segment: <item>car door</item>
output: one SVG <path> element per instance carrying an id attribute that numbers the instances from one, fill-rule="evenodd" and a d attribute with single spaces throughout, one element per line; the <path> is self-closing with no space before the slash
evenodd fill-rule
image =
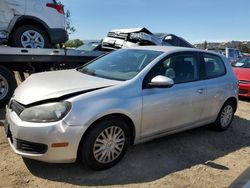
<path id="1" fill-rule="evenodd" d="M 198 53 L 187 52 L 185 53 L 177 53 L 165 58 L 152 69 L 144 79 L 142 95 L 143 95 L 142 124 L 141 136 L 144 137 L 152 136 L 155 134 L 159 134 L 176 129 L 191 125 L 194 126 L 200 122 L 203 114 L 203 103 L 206 93 L 206 89 L 201 79 L 200 81 L 200 64 L 198 56 Z M 148 86 L 148 84 L 156 75 L 162 75 L 171 78 L 176 83 L 170 88 L 157 88 Z"/>
<path id="2" fill-rule="evenodd" d="M 204 69 L 204 85 L 206 85 L 207 89 L 207 94 L 204 101 L 204 118 L 208 120 L 214 120 L 217 116 L 222 106 L 225 101 L 226 95 L 225 91 L 227 91 L 230 86 L 228 81 L 228 77 L 226 75 L 226 69 L 223 60 L 218 56 L 213 54 L 207 53 L 202 53 L 202 66 Z"/>

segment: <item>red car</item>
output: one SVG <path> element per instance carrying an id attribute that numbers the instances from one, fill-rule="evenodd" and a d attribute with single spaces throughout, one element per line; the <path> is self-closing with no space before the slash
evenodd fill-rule
<path id="1" fill-rule="evenodd" d="M 232 64 L 233 68 L 239 82 L 239 96 L 245 97 L 249 97 L 250 99 L 250 56 L 244 56 L 236 62 Z"/>

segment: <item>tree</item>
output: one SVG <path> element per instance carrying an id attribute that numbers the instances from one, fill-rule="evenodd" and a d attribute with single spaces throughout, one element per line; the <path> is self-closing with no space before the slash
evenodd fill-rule
<path id="1" fill-rule="evenodd" d="M 66 22 L 66 30 L 67 30 L 69 35 L 74 33 L 76 30 L 72 25 L 71 18 L 71 13 L 68 9 L 65 14 Z"/>
<path id="2" fill-rule="evenodd" d="M 79 39 L 73 39 L 75 40 L 70 40 L 65 43 L 65 47 L 74 48 L 76 48 L 84 44 L 83 41 L 82 41 Z"/>
<path id="3" fill-rule="evenodd" d="M 246 44 L 242 43 L 241 42 L 238 46 L 238 48 L 241 52 L 246 53 L 250 53 L 250 49 Z"/>
<path id="4" fill-rule="evenodd" d="M 69 35 L 72 34 L 76 31 L 75 27 L 72 26 L 71 15 L 72 17 L 71 12 L 70 10 L 66 10 L 65 13 L 65 19 L 66 25 L 66 29 Z M 57 3 L 62 5 L 61 1 L 59 0 L 57 0 Z"/>
<path id="5" fill-rule="evenodd" d="M 208 45 L 207 41 L 205 40 L 203 44 L 203 49 L 207 49 Z"/>

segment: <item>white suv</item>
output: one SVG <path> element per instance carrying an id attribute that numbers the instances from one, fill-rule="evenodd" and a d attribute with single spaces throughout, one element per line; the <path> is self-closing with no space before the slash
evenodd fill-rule
<path id="1" fill-rule="evenodd" d="M 55 0 L 0 0 L 0 43 L 7 43 L 11 46 L 17 47 L 34 48 L 46 48 L 52 45 L 65 42 L 68 40 L 68 36 L 67 32 L 65 28 L 65 20 L 64 7 Z"/>

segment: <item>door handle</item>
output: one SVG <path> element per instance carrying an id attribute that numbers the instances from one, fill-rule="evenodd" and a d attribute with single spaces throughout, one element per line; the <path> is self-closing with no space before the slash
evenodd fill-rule
<path id="1" fill-rule="evenodd" d="M 203 94 L 205 89 L 203 88 L 199 89 L 196 91 L 200 94 Z"/>

